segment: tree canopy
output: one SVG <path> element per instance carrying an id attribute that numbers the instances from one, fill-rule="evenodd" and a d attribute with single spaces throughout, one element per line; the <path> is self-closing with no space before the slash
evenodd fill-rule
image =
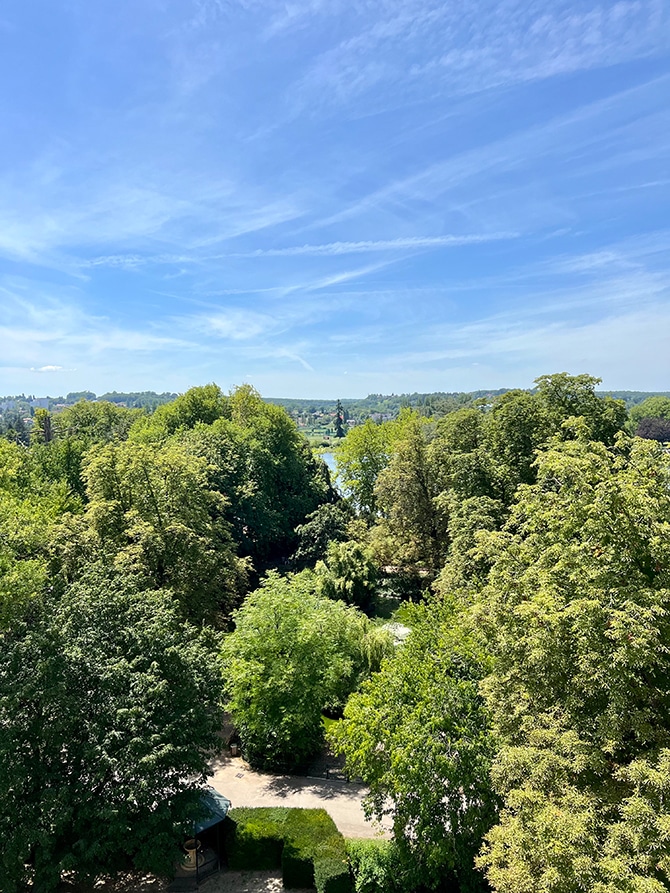
<path id="1" fill-rule="evenodd" d="M 235 615 L 236 630 L 225 638 L 222 659 L 227 672 L 224 684 L 228 706 L 241 737 L 246 757 L 255 766 L 266 768 L 289 768 L 297 766 L 317 751 L 323 740 L 322 710 L 342 703 L 365 675 L 378 668 L 385 641 L 374 636 L 364 615 L 340 602 L 316 596 L 314 576 L 305 573 L 287 578 L 271 573 L 257 591 L 249 595 L 241 609 Z"/>
<path id="2" fill-rule="evenodd" d="M 348 701 L 342 721 L 333 732 L 334 744 L 345 756 L 350 773 L 360 776 L 371 789 L 365 805 L 369 814 L 380 820 L 387 815 L 392 817 L 394 836 L 412 869 L 414 883 L 433 888 L 449 879 L 464 891 L 478 889 L 483 880 L 473 866 L 483 838 L 495 821 L 498 801 L 489 781 L 489 769 L 495 750 L 479 685 L 488 664 L 475 639 L 465 630 L 457 611 L 444 605 L 439 608 L 439 620 L 433 612 L 415 610 L 411 636 Z"/>
<path id="3" fill-rule="evenodd" d="M 127 864 L 169 871 L 180 835 L 195 815 L 208 760 L 219 743 L 220 703 L 231 710 L 247 757 L 255 767 L 284 771 L 303 765 L 323 744 L 325 716 L 348 770 L 369 784 L 368 812 L 392 819 L 394 840 L 390 849 L 362 848 L 354 860 L 361 892 L 377 877 L 399 890 L 523 893 L 661 893 L 670 886 L 670 457 L 662 445 L 670 418 L 666 395 L 643 401 L 627 417 L 624 402 L 597 392 L 597 377 L 562 373 L 538 377 L 534 389 L 411 401 L 395 417 L 347 427 L 335 451 L 343 497 L 286 412 L 245 385 L 225 395 L 215 384 L 193 389 L 152 411 L 83 399 L 68 408 L 43 409 L 24 397 L 6 409 L 19 414 L 0 436 L 0 827 L 0 887 L 16 893 L 28 882 L 48 893 L 66 869 L 84 877 Z M 384 620 L 403 597 L 422 601 L 400 606 L 388 633 Z"/>
<path id="4" fill-rule="evenodd" d="M 505 801 L 499 825 L 491 831 L 481 862 L 496 890 L 573 890 L 577 884 L 602 891 L 667 889 L 668 817 L 661 793 L 669 783 L 667 754 L 670 741 L 670 663 L 668 658 L 670 591 L 670 463 L 655 443 L 619 441 L 614 451 L 599 443 L 578 440 L 556 445 L 539 456 L 536 485 L 520 489 L 518 501 L 503 532 L 489 536 L 494 559 L 488 582 L 481 593 L 480 615 L 495 668 L 485 682 L 486 697 L 501 744 L 493 770 L 494 783 Z M 655 796 L 660 811 L 648 814 Z"/>
<path id="5" fill-rule="evenodd" d="M 220 718 L 216 695 L 219 672 L 213 635 L 183 624 L 169 593 L 139 591 L 118 574 L 92 571 L 59 598 L 36 602 L 0 636 L 0 824 L 3 841 L 0 856 L 3 890 L 14 893 L 31 877 L 35 889 L 48 893 L 56 888 L 64 869 L 86 877 L 124 867 L 128 856 L 137 867 L 167 873 L 179 858 L 178 841 L 196 814 L 210 754 L 217 750 Z"/>
<path id="6" fill-rule="evenodd" d="M 125 442 L 97 447 L 88 454 L 84 471 L 87 499 L 86 513 L 66 520 L 60 531 L 61 553 L 68 578 L 73 579 L 82 565 L 97 560 L 137 577 L 145 588 L 170 588 L 180 603 L 185 616 L 195 620 L 214 620 L 219 613 L 225 615 L 236 606 L 244 590 L 246 567 L 237 557 L 225 515 L 225 501 L 221 494 L 210 488 L 205 460 L 189 453 L 177 443 L 151 444 Z"/>

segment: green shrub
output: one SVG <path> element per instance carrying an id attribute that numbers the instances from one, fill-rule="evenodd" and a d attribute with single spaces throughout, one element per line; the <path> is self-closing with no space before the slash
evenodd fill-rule
<path id="1" fill-rule="evenodd" d="M 262 808 L 232 809 L 227 820 L 225 840 L 229 868 L 238 870 L 282 867 L 283 884 L 287 888 L 304 888 L 316 886 L 318 893 L 352 893 L 345 841 L 328 814 L 322 809 Z"/>
<path id="2" fill-rule="evenodd" d="M 394 842 L 384 840 L 362 840 L 348 839 L 346 845 L 350 866 L 353 877 L 355 893 L 402 893 L 413 888 L 407 870 Z"/>
<path id="3" fill-rule="evenodd" d="M 228 865 L 232 870 L 258 870 L 273 869 L 281 867 L 284 838 L 282 829 L 288 812 L 288 808 L 238 808 L 230 811 L 226 819 L 225 828 L 225 843 Z"/>
<path id="4" fill-rule="evenodd" d="M 346 863 L 346 846 L 342 837 L 329 815 L 323 810 L 293 810 L 286 821 L 287 842 L 284 849 L 283 866 L 285 866 L 284 881 L 286 887 L 315 886 L 320 893 L 325 893 L 332 879 L 345 868 L 348 881 L 348 867 Z M 350 883 L 345 887 L 336 888 L 349 892 L 351 888 Z M 332 865 L 337 865 L 338 871 L 333 875 Z"/>
<path id="5" fill-rule="evenodd" d="M 351 875 L 348 862 L 346 858 L 346 847 L 343 853 L 326 857 L 326 855 L 314 860 L 314 882 L 319 893 L 351 893 L 352 889 Z"/>
<path id="6" fill-rule="evenodd" d="M 315 885 L 313 855 L 308 849 L 302 848 L 289 838 L 284 843 L 281 862 L 283 884 L 285 888 L 310 888 Z"/>

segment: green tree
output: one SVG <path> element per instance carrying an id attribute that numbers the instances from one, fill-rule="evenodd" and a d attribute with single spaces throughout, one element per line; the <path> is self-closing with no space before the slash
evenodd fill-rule
<path id="1" fill-rule="evenodd" d="M 298 547 L 291 558 L 298 566 L 312 566 L 318 561 L 325 558 L 330 542 L 344 542 L 348 537 L 348 526 L 352 519 L 352 511 L 344 499 L 334 503 L 324 503 L 305 517 L 305 522 L 297 527 L 295 531 L 298 541 Z"/>
<path id="2" fill-rule="evenodd" d="M 95 444 L 125 440 L 133 423 L 141 414 L 141 410 L 129 410 L 107 402 L 92 402 L 82 400 L 54 415 L 43 408 L 36 410 L 31 435 L 31 456 L 42 477 L 51 482 L 65 482 L 72 493 L 85 500 L 86 490 L 82 472 L 85 453 Z"/>
<path id="3" fill-rule="evenodd" d="M 584 418 L 591 438 L 612 445 L 617 433 L 623 429 L 627 415 L 624 401 L 616 400 L 609 396 L 601 397 L 595 392 L 596 386 L 601 383 L 601 379 L 585 374 L 571 376 L 565 372 L 541 376 L 535 380 L 538 396 L 553 426 L 553 431 L 559 432 L 568 418 Z"/>
<path id="4" fill-rule="evenodd" d="M 17 410 L 3 413 L 5 414 L 0 418 L 0 436 L 9 441 L 14 443 L 18 443 L 28 446 L 30 439 L 30 435 L 28 427 L 25 420 L 23 411 Z"/>
<path id="5" fill-rule="evenodd" d="M 336 406 L 335 427 L 335 436 L 342 439 L 345 435 L 344 423 L 345 419 L 344 411 L 340 401 L 338 398 Z"/>
<path id="6" fill-rule="evenodd" d="M 485 502 L 504 508 L 512 505 L 518 485 L 535 482 L 535 454 L 553 436 L 569 440 L 586 430 L 590 437 L 610 444 L 626 419 L 623 402 L 597 396 L 594 389 L 599 380 L 587 375 L 572 376 L 562 373 L 539 378 L 537 392 L 511 391 L 475 406 L 451 412 L 435 425 L 406 411 L 402 424 L 396 424 L 383 468 L 377 473 L 374 492 L 376 515 L 371 540 L 381 562 L 434 578 L 454 548 L 452 527 L 468 524 L 463 507 L 481 507 Z M 506 511 L 493 512 L 499 524 L 505 519 Z"/>
<path id="7" fill-rule="evenodd" d="M 82 473 L 85 455 L 92 444 L 85 440 L 74 437 L 68 436 L 54 439 L 48 442 L 37 440 L 32 443 L 30 451 L 30 457 L 35 467 L 37 474 L 45 481 L 54 484 L 64 484 L 72 495 L 85 503 L 86 497 L 86 488 Z"/>
<path id="8" fill-rule="evenodd" d="M 388 465 L 378 476 L 374 493 L 380 516 L 374 530 L 372 540 L 375 550 L 384 564 L 435 574 L 444 562 L 448 545 L 447 520 L 437 498 L 440 491 L 431 452 L 428 446 L 425 421 L 414 415 L 408 418 L 402 434 L 395 443 L 393 453 Z"/>
<path id="9" fill-rule="evenodd" d="M 51 417 L 51 426 L 58 439 L 70 438 L 83 441 L 88 445 L 116 440 L 126 440 L 134 422 L 143 415 L 140 409 L 131 410 L 106 401 L 94 402 L 82 400 Z"/>
<path id="10" fill-rule="evenodd" d="M 619 440 L 616 449 L 579 439 L 553 445 L 538 457 L 536 485 L 520 488 L 518 501 L 503 532 L 489 535 L 488 549 L 494 560 L 477 614 L 495 664 L 484 688 L 501 745 L 492 774 L 505 803 L 499 826 L 490 833 L 482 861 L 495 890 L 567 893 L 579 887 L 600 890 L 667 890 L 669 878 L 664 869 L 670 852 L 667 836 L 654 836 L 648 803 L 668 785 L 666 752 L 670 744 L 670 625 L 670 461 L 654 442 Z"/>
<path id="11" fill-rule="evenodd" d="M 225 497 L 227 504 L 226 515 L 242 555 L 249 555 L 257 567 L 262 568 L 290 557 L 297 544 L 296 527 L 321 504 L 335 498 L 324 463 L 315 459 L 307 443 L 282 407 L 266 404 L 252 388 L 243 387 L 235 390 L 229 398 L 230 418 L 219 418 L 211 424 L 199 424 L 179 438 L 189 450 L 206 459 L 211 487 Z"/>
<path id="12" fill-rule="evenodd" d="M 629 428 L 633 433 L 641 421 L 646 418 L 650 418 L 670 420 L 670 398 L 661 396 L 654 396 L 648 398 L 632 407 L 629 412 Z"/>
<path id="13" fill-rule="evenodd" d="M 220 615 L 224 616 L 238 603 L 246 585 L 246 563 L 237 558 L 225 514 L 226 505 L 222 496 L 210 488 L 205 460 L 189 453 L 177 443 L 145 444 L 130 441 L 97 447 L 88 454 L 84 472 L 88 502 L 85 514 L 63 523 L 60 538 L 60 553 L 67 576 L 72 579 L 87 562 L 100 561 L 139 578 L 144 588 L 170 588 L 179 601 L 186 617 L 213 621 Z"/>
<path id="14" fill-rule="evenodd" d="M 490 417 L 479 409 L 462 409 L 445 417 L 438 422 L 434 438 L 429 446 L 430 459 L 437 481 L 438 492 L 451 491 L 460 500 L 482 496 L 497 499 L 503 495 L 502 475 L 498 457 L 491 453 L 489 438 Z"/>
<path id="15" fill-rule="evenodd" d="M 325 560 L 317 563 L 316 570 L 319 593 L 331 599 L 339 599 L 366 612 L 370 612 L 379 581 L 379 572 L 373 556 L 372 550 L 354 541 L 329 543 Z"/>
<path id="16" fill-rule="evenodd" d="M 65 485 L 45 482 L 36 471 L 31 455 L 24 447 L 0 439 L 0 630 L 9 625 L 13 616 L 46 587 L 49 581 L 51 545 L 58 522 L 64 514 L 78 508 L 77 502 L 71 498 Z"/>
<path id="17" fill-rule="evenodd" d="M 33 426 L 30 433 L 30 438 L 32 443 L 50 443 L 53 439 L 54 435 L 52 423 L 52 415 L 48 410 L 40 408 L 35 411 L 33 419 Z"/>
<path id="18" fill-rule="evenodd" d="M 344 490 L 358 512 L 369 522 L 373 521 L 377 513 L 375 487 L 379 475 L 389 462 L 396 442 L 402 437 L 407 425 L 412 423 L 415 415 L 410 409 L 403 409 L 396 420 L 375 424 L 371 419 L 367 419 L 364 424 L 354 427 L 349 430 L 345 439 L 340 442 L 335 453 L 338 475 Z"/>
<path id="19" fill-rule="evenodd" d="M 337 724 L 332 736 L 334 745 L 345 757 L 349 774 L 360 776 L 370 789 L 365 806 L 368 814 L 379 819 L 391 815 L 395 840 L 408 865 L 415 885 L 435 889 L 455 883 L 461 891 L 483 889 L 483 879 L 473 865 L 485 833 L 495 821 L 498 800 L 489 783 L 489 770 L 495 749 L 478 683 L 488 666 L 474 638 L 467 632 L 456 609 L 446 606 L 416 610 L 411 635 L 346 704 L 343 721 Z"/>
<path id="20" fill-rule="evenodd" d="M 231 418 L 230 399 L 223 394 L 220 388 L 213 384 L 192 388 L 169 403 L 161 405 L 149 416 L 140 416 L 133 426 L 130 436 L 132 440 L 156 441 L 164 440 L 176 433 L 194 428 L 198 423 L 209 424 L 220 418 Z"/>
<path id="21" fill-rule="evenodd" d="M 450 542 L 448 559 L 443 567 L 435 584 L 435 589 L 446 596 L 457 594 L 464 604 L 470 604 L 474 596 L 487 581 L 493 559 L 487 546 L 487 532 L 500 530 L 508 514 L 507 508 L 502 501 L 480 496 L 459 500 L 452 492 L 444 491 L 437 500 L 443 504 L 442 509 L 449 519 L 448 529 Z"/>
<path id="22" fill-rule="evenodd" d="M 535 479 L 534 461 L 536 452 L 556 430 L 552 423 L 547 407 L 538 394 L 532 394 L 526 391 L 513 390 L 495 399 L 491 408 L 487 433 L 488 449 L 500 466 L 498 477 L 502 485 L 500 495 L 508 505 L 512 502 L 517 486 L 521 483 L 533 483 Z"/>
<path id="23" fill-rule="evenodd" d="M 290 768 L 298 765 L 318 751 L 323 741 L 322 709 L 337 705 L 374 665 L 376 652 L 365 639 L 370 630 L 365 616 L 339 602 L 315 596 L 313 576 L 304 573 L 287 579 L 271 572 L 256 592 L 252 593 L 235 615 L 236 629 L 224 640 L 223 661 L 226 671 L 224 683 L 228 707 L 241 736 L 245 755 L 253 766 L 265 768 Z"/>
<path id="24" fill-rule="evenodd" d="M 390 456 L 389 428 L 375 424 L 370 418 L 362 425 L 352 428 L 338 447 L 335 455 L 339 477 L 344 490 L 350 497 L 356 509 L 369 519 L 376 515 L 376 502 L 374 491 L 378 476 L 388 463 Z"/>
<path id="25" fill-rule="evenodd" d="M 208 772 L 208 761 L 217 748 L 220 719 L 217 697 L 219 671 L 213 635 L 182 624 L 169 593 L 137 591 L 116 575 L 91 574 L 65 592 L 61 600 L 39 600 L 0 637 L 0 814 L 2 890 L 17 893 L 30 877 L 34 889 L 46 893 L 56 889 L 62 870 L 87 878 L 126 866 L 129 857 L 136 867 L 169 874 L 179 855 L 178 842 L 197 812 L 200 793 Z"/>

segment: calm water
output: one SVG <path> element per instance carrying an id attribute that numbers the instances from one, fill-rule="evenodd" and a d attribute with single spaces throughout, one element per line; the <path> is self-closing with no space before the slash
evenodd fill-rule
<path id="1" fill-rule="evenodd" d="M 331 480 L 333 487 L 339 491 L 342 495 L 346 495 L 346 491 L 343 488 L 340 480 L 337 475 L 337 469 L 333 452 L 325 452 L 320 454 L 321 457 L 328 467 L 331 473 Z"/>

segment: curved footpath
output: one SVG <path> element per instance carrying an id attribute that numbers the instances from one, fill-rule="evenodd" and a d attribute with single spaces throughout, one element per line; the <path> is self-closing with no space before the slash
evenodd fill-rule
<path id="1" fill-rule="evenodd" d="M 350 782 L 317 778 L 283 775 L 279 776 L 252 771 L 241 758 L 223 757 L 213 763 L 214 774 L 209 783 L 218 791 L 232 802 L 233 807 L 256 807 L 285 806 L 305 808 L 325 808 L 344 837 L 355 838 L 389 838 L 390 822 L 385 827 L 365 819 L 361 802 L 367 791 L 365 786 Z"/>

